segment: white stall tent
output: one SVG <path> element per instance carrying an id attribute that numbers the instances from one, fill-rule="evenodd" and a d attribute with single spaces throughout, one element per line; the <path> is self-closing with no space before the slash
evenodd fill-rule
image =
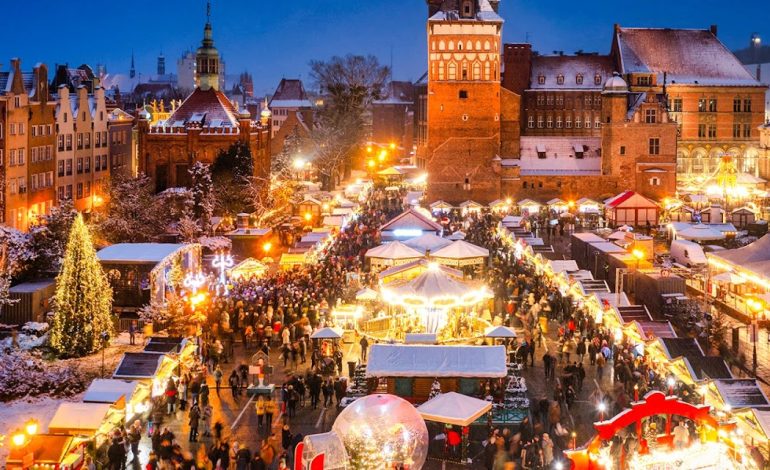
<path id="1" fill-rule="evenodd" d="M 517 336 L 515 332 L 512 328 L 504 326 L 490 326 L 485 329 L 484 336 L 488 338 L 516 338 Z"/>
<path id="2" fill-rule="evenodd" d="M 134 380 L 104 379 L 94 379 L 89 386 L 83 397 L 83 402 L 98 403 L 116 403 L 122 398 L 129 402 L 139 386 L 141 382 Z"/>
<path id="3" fill-rule="evenodd" d="M 313 333 L 310 337 L 312 339 L 338 339 L 342 337 L 342 332 L 337 329 L 329 327 L 325 327 L 318 330 Z"/>
<path id="4" fill-rule="evenodd" d="M 505 346 L 463 346 L 459 345 L 447 346 L 374 344 L 370 348 L 366 372 L 366 377 L 431 377 L 503 378 L 507 375 Z"/>
<path id="5" fill-rule="evenodd" d="M 454 392 L 449 392 L 440 394 L 428 401 L 418 407 L 417 410 L 426 421 L 432 421 L 460 426 L 468 426 L 491 409 L 492 403 L 487 401 Z"/>
<path id="6" fill-rule="evenodd" d="M 48 424 L 48 432 L 52 434 L 91 435 L 97 431 L 104 423 L 112 405 L 105 403 L 73 403 L 67 402 L 60 404 L 54 416 Z"/>

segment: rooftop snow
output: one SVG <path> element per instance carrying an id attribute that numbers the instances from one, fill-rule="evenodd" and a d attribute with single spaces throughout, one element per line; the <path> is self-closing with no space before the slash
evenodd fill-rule
<path id="1" fill-rule="evenodd" d="M 572 89 L 601 91 L 606 80 L 613 76 L 614 68 L 612 60 L 609 56 L 592 55 L 562 56 L 536 56 L 532 57 L 531 81 L 530 89 L 572 90 Z M 559 75 L 563 75 L 563 84 L 559 85 L 557 79 Z M 545 82 L 540 85 L 539 76 L 545 77 Z M 577 83 L 578 74 L 582 75 L 582 83 Z M 597 73 L 600 78 L 597 84 L 596 79 Z"/>

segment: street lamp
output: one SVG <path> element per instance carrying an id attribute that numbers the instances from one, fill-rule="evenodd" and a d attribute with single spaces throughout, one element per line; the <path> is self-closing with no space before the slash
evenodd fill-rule
<path id="1" fill-rule="evenodd" d="M 27 435 L 32 436 L 37 434 L 39 428 L 39 424 L 37 420 L 33 419 L 30 419 L 25 425 L 25 430 Z"/>
<path id="2" fill-rule="evenodd" d="M 602 401 L 601 403 L 600 401 L 597 407 L 600 414 L 600 421 L 604 421 L 604 415 L 607 409 L 607 405 Z"/>
<path id="3" fill-rule="evenodd" d="M 668 377 L 667 382 L 667 383 L 669 390 L 669 395 L 673 395 L 674 385 L 675 387 L 676 382 L 674 378 L 672 377 Z"/>
<path id="4" fill-rule="evenodd" d="M 23 447 L 26 442 L 26 435 L 22 430 L 17 428 L 12 434 L 12 435 L 11 439 L 14 446 L 19 447 Z"/>
<path id="5" fill-rule="evenodd" d="M 267 256 L 269 253 L 272 247 L 272 243 L 271 242 L 267 242 L 263 244 L 263 251 L 265 252 L 265 256 Z"/>
<path id="6" fill-rule="evenodd" d="M 632 254 L 636 260 L 636 269 L 638 272 L 639 268 L 639 265 L 640 261 L 644 259 L 645 255 L 643 251 L 638 249 L 633 249 Z"/>
<path id="7" fill-rule="evenodd" d="M 387 156 L 387 151 L 384 149 L 379 152 L 378 159 L 381 162 L 383 162 Z"/>

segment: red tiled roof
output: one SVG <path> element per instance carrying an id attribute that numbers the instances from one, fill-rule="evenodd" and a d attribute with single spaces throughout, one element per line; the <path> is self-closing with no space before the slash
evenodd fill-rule
<path id="1" fill-rule="evenodd" d="M 226 96 L 220 91 L 212 89 L 204 91 L 199 88 L 197 88 L 168 119 L 168 122 L 189 121 L 195 116 L 204 115 L 202 125 L 210 124 L 216 120 L 221 120 L 223 124 L 235 127 L 238 125 L 238 113 L 234 106 Z"/>

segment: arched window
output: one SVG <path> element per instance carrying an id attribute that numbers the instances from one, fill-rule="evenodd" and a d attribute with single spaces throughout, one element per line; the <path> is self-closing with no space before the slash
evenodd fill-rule
<path id="1" fill-rule="evenodd" d="M 464 80 L 468 80 L 469 76 L 468 65 L 466 61 L 462 61 L 461 75 L 461 79 Z"/>
<path id="2" fill-rule="evenodd" d="M 435 39 L 433 42 L 432 40 L 431 46 L 431 50 L 434 51 L 436 50 L 436 44 Z"/>
<path id="3" fill-rule="evenodd" d="M 454 50 L 454 42 L 450 40 L 448 44 L 448 50 Z"/>
<path id="4" fill-rule="evenodd" d="M 484 49 L 488 51 L 490 50 L 491 46 L 490 47 L 490 43 L 487 39 L 484 44 Z"/>
<path id="5" fill-rule="evenodd" d="M 456 63 L 452 62 L 450 62 L 448 66 L 448 79 L 451 80 L 456 80 L 457 78 L 457 67 Z"/>
<path id="6" fill-rule="evenodd" d="M 473 76 L 472 74 L 473 80 L 480 80 L 481 78 L 481 66 L 479 62 L 474 62 L 473 67 Z"/>
<path id="7" fill-rule="evenodd" d="M 469 39 L 466 43 L 466 50 L 473 50 L 472 42 Z"/>
<path id="8" fill-rule="evenodd" d="M 443 61 L 441 62 L 439 62 L 438 75 L 438 80 L 444 80 L 445 78 L 445 67 Z"/>
<path id="9" fill-rule="evenodd" d="M 445 41 L 441 40 L 439 43 L 439 49 L 440 51 L 444 51 L 446 49 L 446 45 Z"/>
<path id="10" fill-rule="evenodd" d="M 494 64 L 494 80 L 498 80 L 499 79 L 498 72 L 498 66 L 496 62 Z"/>
<path id="11" fill-rule="evenodd" d="M 487 60 L 484 64 L 484 80 L 490 80 L 490 64 Z"/>
<path id="12" fill-rule="evenodd" d="M 460 41 L 458 41 L 458 50 L 461 51 L 463 50 L 463 43 Z"/>
<path id="13" fill-rule="evenodd" d="M 478 51 L 482 50 L 481 49 L 481 43 L 478 39 L 475 44 L 475 49 Z"/>

